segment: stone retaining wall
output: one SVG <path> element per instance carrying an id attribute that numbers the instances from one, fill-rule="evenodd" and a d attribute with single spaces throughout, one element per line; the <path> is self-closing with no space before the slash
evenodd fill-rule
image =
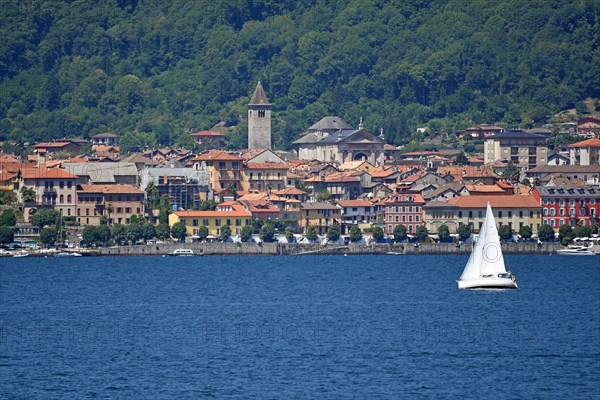
<path id="1" fill-rule="evenodd" d="M 459 246 L 452 243 L 423 243 L 416 246 L 412 244 L 352 244 L 345 246 L 330 244 L 325 245 L 315 244 L 290 244 L 268 243 L 259 244 L 253 243 L 205 243 L 171 244 L 160 244 L 129 246 L 99 249 L 89 253 L 96 255 L 126 255 L 130 256 L 149 255 L 167 255 L 180 248 L 192 249 L 196 254 L 215 255 L 297 255 L 320 254 L 382 254 L 393 253 L 410 255 L 415 254 L 467 254 L 471 252 L 472 244 L 463 244 Z M 559 247 L 558 243 L 541 243 L 543 244 L 521 242 L 523 243 L 508 243 L 502 244 L 502 249 L 505 254 L 547 254 L 554 253 Z"/>

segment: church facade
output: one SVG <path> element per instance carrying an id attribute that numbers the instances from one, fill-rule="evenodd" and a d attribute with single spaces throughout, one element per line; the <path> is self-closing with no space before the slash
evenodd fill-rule
<path id="1" fill-rule="evenodd" d="M 259 80 L 248 106 L 248 149 L 271 149 L 271 105 Z"/>
<path id="2" fill-rule="evenodd" d="M 358 129 L 354 128 L 341 118 L 333 116 L 329 116 L 322 119 L 312 126 L 297 140 L 293 142 L 293 147 L 299 159 L 306 160 L 317 160 L 325 162 L 334 162 L 341 163 L 360 160 L 369 162 L 374 165 L 384 165 L 384 147 L 385 141 L 380 137 L 374 135 L 364 130 L 361 122 Z"/>

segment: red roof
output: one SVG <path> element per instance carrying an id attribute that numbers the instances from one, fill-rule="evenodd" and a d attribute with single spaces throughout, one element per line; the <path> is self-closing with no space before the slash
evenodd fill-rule
<path id="1" fill-rule="evenodd" d="M 4 182 L 15 179 L 17 176 L 17 174 L 8 172 L 9 171 L 0 171 L 0 182 Z"/>
<path id="2" fill-rule="evenodd" d="M 341 200 L 337 202 L 339 203 L 338 204 L 343 207 L 370 207 L 373 205 L 370 201 L 364 200 Z"/>
<path id="3" fill-rule="evenodd" d="M 72 143 L 70 142 L 43 142 L 35 145 L 34 148 L 38 149 L 39 148 L 57 148 L 64 147 Z"/>
<path id="4" fill-rule="evenodd" d="M 539 202 L 531 195 L 486 195 L 484 196 L 466 196 L 456 197 L 448 200 L 448 204 L 456 205 L 456 206 L 464 208 L 486 208 L 488 201 L 493 208 L 533 208 L 540 207 Z"/>
<path id="5" fill-rule="evenodd" d="M 574 143 L 569 145 L 569 147 L 579 148 L 584 147 L 600 147 L 600 139 L 598 138 L 591 138 L 593 139 L 588 139 L 580 142 Z"/>
<path id="6" fill-rule="evenodd" d="M 82 190 L 77 190 L 77 193 L 91 193 L 114 194 L 144 194 L 144 191 L 135 187 L 131 185 L 123 184 L 102 184 L 92 185 L 82 184 Z"/>
<path id="7" fill-rule="evenodd" d="M 69 173 L 62 169 L 58 168 L 43 168 L 28 168 L 22 170 L 22 175 L 24 179 L 76 179 L 79 177 Z"/>
<path id="8" fill-rule="evenodd" d="M 194 161 L 241 161 L 244 159 L 224 151 L 215 150 L 211 150 L 211 151 L 201 154 L 191 160 Z"/>

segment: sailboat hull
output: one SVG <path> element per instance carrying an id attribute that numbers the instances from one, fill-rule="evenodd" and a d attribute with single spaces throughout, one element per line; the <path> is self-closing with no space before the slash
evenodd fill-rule
<path id="1" fill-rule="evenodd" d="M 495 289 L 518 289 L 517 283 L 513 279 L 507 278 L 494 277 L 492 278 L 484 278 L 465 280 L 458 280 L 458 289 L 476 289 L 480 288 Z"/>

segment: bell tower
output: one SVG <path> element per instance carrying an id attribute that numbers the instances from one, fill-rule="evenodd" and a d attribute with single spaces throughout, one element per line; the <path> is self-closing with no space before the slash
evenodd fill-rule
<path id="1" fill-rule="evenodd" d="M 268 100 L 260 81 L 258 82 L 248 106 L 248 147 L 250 150 L 255 149 L 271 149 L 271 105 Z"/>

